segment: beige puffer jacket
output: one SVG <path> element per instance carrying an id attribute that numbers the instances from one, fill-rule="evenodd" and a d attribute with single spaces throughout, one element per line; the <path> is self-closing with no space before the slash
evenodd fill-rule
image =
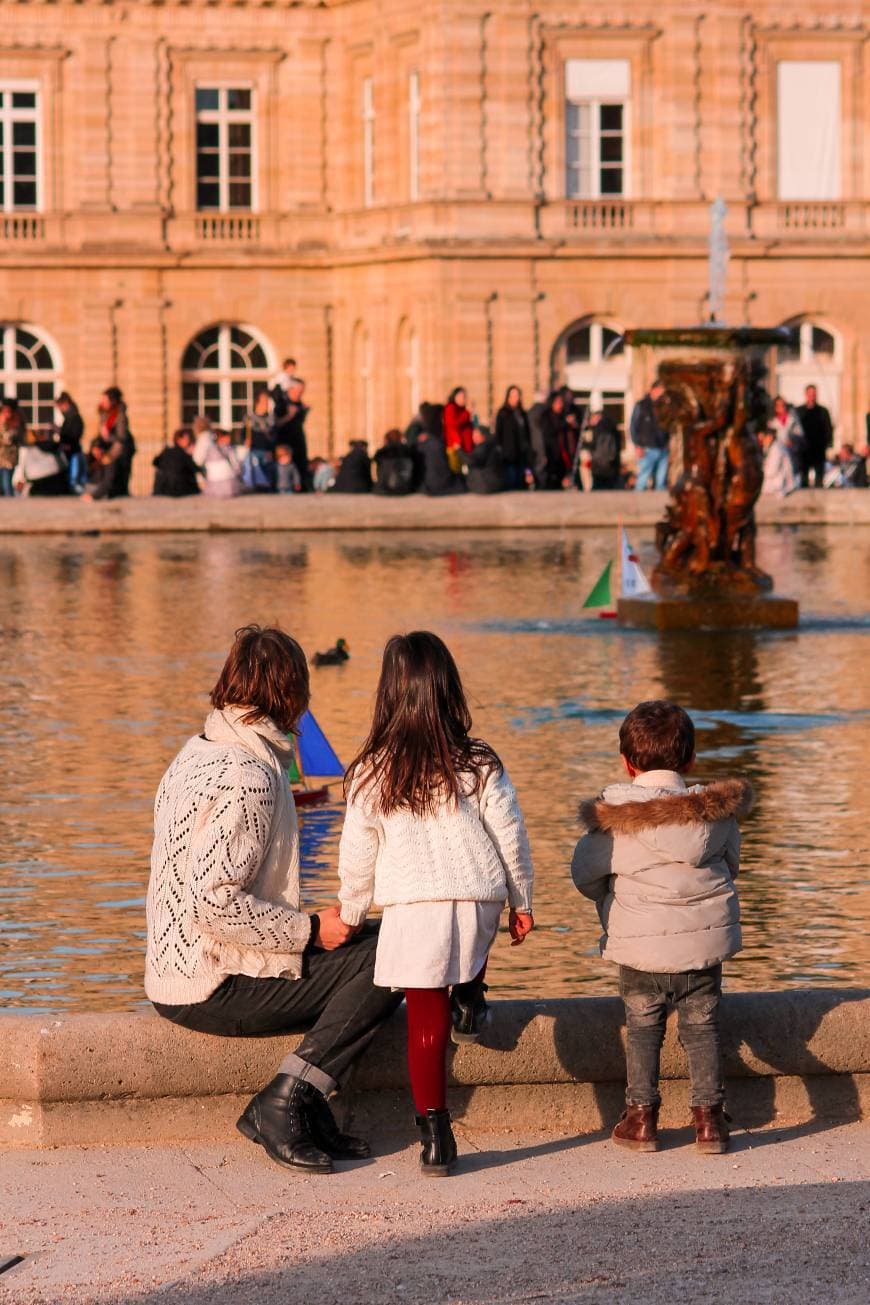
<path id="1" fill-rule="evenodd" d="M 676 973 L 707 968 L 735 954 L 742 947 L 738 898 L 733 883 L 739 868 L 740 833 L 736 821 L 751 810 L 754 800 L 751 784 L 733 778 L 689 789 L 677 772 L 657 771 L 639 775 L 634 782 L 609 786 L 600 797 L 581 804 L 580 817 L 588 832 L 578 842 L 572 862 L 572 877 L 578 890 L 596 903 L 604 932 L 600 945 L 604 958 L 645 972 Z"/>

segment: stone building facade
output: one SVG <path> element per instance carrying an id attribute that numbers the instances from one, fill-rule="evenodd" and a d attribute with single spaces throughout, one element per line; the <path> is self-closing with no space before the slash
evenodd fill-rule
<path id="1" fill-rule="evenodd" d="M 730 323 L 791 324 L 793 341 L 772 361 L 778 387 L 795 400 L 812 379 L 835 411 L 840 439 L 862 440 L 868 393 L 870 196 L 866 7 L 843 0 L 715 0 L 619 0 L 608 6 L 565 0 L 0 0 L 0 381 L 37 423 L 52 420 L 51 395 L 63 385 L 91 415 L 102 387 L 117 382 L 125 391 L 141 452 L 136 485 L 148 487 L 148 454 L 202 405 L 222 424 L 239 423 L 255 386 L 291 355 L 308 384 L 310 446 L 325 453 L 407 421 L 417 404 L 464 383 L 483 418 L 490 417 L 511 381 L 531 394 L 563 379 L 620 416 L 647 379 L 618 338 L 630 326 L 694 324 L 709 316 L 707 255 L 711 202 L 725 199 L 730 261 L 721 316 Z"/>

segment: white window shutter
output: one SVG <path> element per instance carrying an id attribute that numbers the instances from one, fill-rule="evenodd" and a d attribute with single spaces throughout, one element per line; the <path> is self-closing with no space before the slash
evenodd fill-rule
<path id="1" fill-rule="evenodd" d="M 828 200 L 841 198 L 841 138 L 840 63 L 835 61 L 780 61 L 777 67 L 777 159 L 778 197 L 782 200 Z"/>

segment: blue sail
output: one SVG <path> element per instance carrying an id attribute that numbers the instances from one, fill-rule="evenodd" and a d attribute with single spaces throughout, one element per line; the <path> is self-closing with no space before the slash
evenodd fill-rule
<path id="1" fill-rule="evenodd" d="M 300 722 L 297 744 L 302 769 L 306 776 L 315 776 L 319 778 L 344 777 L 344 768 L 332 747 L 310 711 L 306 711 Z"/>

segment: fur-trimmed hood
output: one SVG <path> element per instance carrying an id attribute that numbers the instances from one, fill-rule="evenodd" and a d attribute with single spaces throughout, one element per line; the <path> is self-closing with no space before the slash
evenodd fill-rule
<path id="1" fill-rule="evenodd" d="M 644 830 L 666 826 L 683 826 L 693 824 L 710 824 L 733 817 L 739 820 L 751 811 L 755 800 L 754 790 L 749 782 L 743 779 L 731 778 L 679 791 L 625 784 L 612 785 L 598 797 L 581 802 L 579 810 L 580 823 L 589 832 L 598 830 L 615 835 L 636 835 Z"/>

